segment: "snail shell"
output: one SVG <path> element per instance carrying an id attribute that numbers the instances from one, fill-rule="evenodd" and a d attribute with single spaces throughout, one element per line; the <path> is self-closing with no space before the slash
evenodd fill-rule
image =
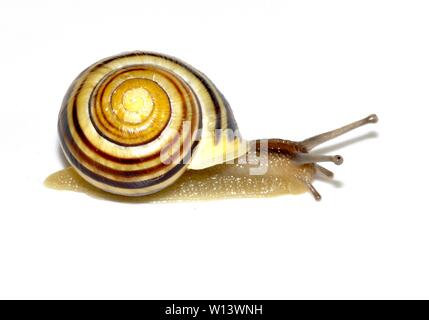
<path id="1" fill-rule="evenodd" d="M 231 108 L 222 94 L 204 74 L 184 62 L 169 56 L 146 52 L 133 52 L 110 57 L 93 64 L 81 73 L 73 82 L 65 95 L 59 115 L 58 128 L 61 147 L 69 162 L 83 178 L 98 188 L 111 193 L 130 196 L 138 196 L 153 193 L 165 188 L 173 183 L 188 169 L 202 169 L 234 159 L 246 153 L 248 143 L 241 138 Z"/>

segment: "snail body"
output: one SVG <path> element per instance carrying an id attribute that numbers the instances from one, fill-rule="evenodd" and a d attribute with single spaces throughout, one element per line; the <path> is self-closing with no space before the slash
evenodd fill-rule
<path id="1" fill-rule="evenodd" d="M 278 153 L 293 161 L 296 166 L 307 166 L 328 176 L 332 176 L 331 172 L 316 163 L 328 160 L 340 165 L 342 158 L 338 156 L 318 156 L 308 152 L 317 145 L 360 126 L 377 121 L 377 117 L 373 115 L 344 127 L 300 142 L 278 139 L 270 139 L 248 142 L 241 137 L 232 111 L 226 99 L 213 83 L 202 73 L 188 64 L 170 56 L 147 52 L 131 52 L 103 59 L 84 70 L 73 82 L 65 95 L 59 115 L 58 126 L 61 147 L 68 161 L 81 177 L 97 188 L 110 193 L 127 196 L 142 196 L 157 192 L 170 186 L 189 169 L 201 170 L 241 158 L 249 154 L 250 150 L 254 153 Z M 318 200 L 320 196 L 307 177 L 301 180 Z"/>

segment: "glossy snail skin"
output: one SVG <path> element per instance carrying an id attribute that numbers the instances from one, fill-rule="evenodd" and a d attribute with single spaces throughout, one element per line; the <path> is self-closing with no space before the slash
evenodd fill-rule
<path id="1" fill-rule="evenodd" d="M 139 196 L 156 192 L 172 184 L 188 169 L 203 169 L 236 158 L 246 152 L 247 144 L 240 137 L 231 109 L 223 96 L 207 77 L 189 65 L 174 58 L 154 53 L 132 52 L 112 57 L 99 61 L 83 71 L 71 85 L 64 99 L 59 116 L 58 128 L 61 146 L 69 162 L 83 178 L 98 188 L 112 193 L 131 196 Z"/>
<path id="2" fill-rule="evenodd" d="M 130 52 L 104 59 L 88 67 L 74 80 L 66 94 L 59 114 L 58 129 L 61 147 L 68 161 L 82 178 L 98 189 L 121 196 L 140 196 L 152 194 L 166 189 L 183 176 L 178 183 L 183 190 L 193 190 L 197 182 L 202 186 L 196 192 L 207 187 L 209 197 L 211 189 L 220 184 L 234 195 L 238 193 L 255 196 L 255 192 L 249 192 L 252 188 L 263 194 L 267 193 L 266 183 L 272 186 L 278 185 L 275 175 L 282 175 L 282 188 L 290 193 L 296 193 L 303 188 L 311 192 L 317 201 L 322 198 L 312 184 L 315 174 L 319 173 L 329 178 L 333 177 L 333 173 L 318 164 L 322 162 L 332 162 L 338 165 L 344 161 L 340 155 L 319 155 L 311 152 L 314 147 L 364 125 L 377 122 L 378 118 L 374 114 L 339 128 L 298 142 L 280 139 L 266 139 L 247 141 L 241 137 L 230 106 L 216 86 L 202 73 L 191 66 L 173 57 L 151 52 Z M 251 155 L 261 158 L 266 157 L 265 163 L 270 180 L 262 178 L 246 178 L 247 170 L 251 176 L 252 166 L 236 164 Z M 67 181 L 78 181 L 69 171 L 52 176 L 48 181 L 48 185 L 68 188 Z M 189 198 L 187 192 L 163 192 L 172 199 Z M 211 174 L 219 183 L 212 183 Z M 197 175 L 195 170 L 205 171 Z"/>

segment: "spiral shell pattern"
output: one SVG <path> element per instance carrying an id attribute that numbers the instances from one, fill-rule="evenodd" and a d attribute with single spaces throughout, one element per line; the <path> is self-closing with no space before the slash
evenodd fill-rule
<path id="1" fill-rule="evenodd" d="M 211 82 L 201 73 L 185 63 L 174 58 L 159 54 L 142 52 L 132 52 L 99 61 L 82 72 L 71 85 L 64 99 L 60 113 L 58 127 L 61 146 L 68 160 L 82 177 L 97 187 L 109 192 L 123 195 L 136 196 L 157 192 L 173 183 L 187 168 L 192 160 L 197 167 L 207 160 L 202 151 L 196 157 L 194 154 L 200 142 L 201 136 L 205 135 L 205 150 L 211 149 L 215 150 L 220 138 L 215 134 L 216 130 L 229 128 L 235 130 L 236 124 L 231 111 L 225 99 Z"/>

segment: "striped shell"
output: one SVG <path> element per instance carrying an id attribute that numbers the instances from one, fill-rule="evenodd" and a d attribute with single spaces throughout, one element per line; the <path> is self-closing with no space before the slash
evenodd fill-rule
<path id="1" fill-rule="evenodd" d="M 188 169 L 203 169 L 238 157 L 246 152 L 247 144 L 240 136 L 231 110 L 225 98 L 205 75 L 189 65 L 174 58 L 154 53 L 140 52 L 132 52 L 104 59 L 94 64 L 82 72 L 71 85 L 64 99 L 60 112 L 58 126 L 61 146 L 69 162 L 83 178 L 100 189 L 117 194 L 132 196 L 138 196 L 156 192 L 172 184 Z"/>

